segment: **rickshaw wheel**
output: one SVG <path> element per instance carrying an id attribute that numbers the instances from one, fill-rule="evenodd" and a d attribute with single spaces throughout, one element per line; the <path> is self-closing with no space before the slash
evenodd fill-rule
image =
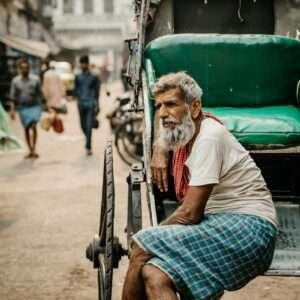
<path id="1" fill-rule="evenodd" d="M 98 256 L 99 261 L 98 276 L 98 280 L 99 300 L 110 300 L 112 292 L 113 263 L 113 245 L 114 237 L 113 239 L 114 227 L 114 213 L 115 199 L 114 186 L 112 145 L 110 141 L 107 146 L 105 150 L 104 164 L 103 175 L 102 198 L 99 227 L 100 248 L 102 249 Z"/>
<path id="2" fill-rule="evenodd" d="M 102 195 L 100 216 L 99 229 L 99 234 L 95 236 L 93 240 L 86 249 L 86 257 L 93 262 L 93 266 L 97 269 L 98 293 L 98 300 L 111 300 L 112 294 L 112 286 L 113 268 L 116 263 L 116 259 L 120 259 L 124 252 L 121 246 L 113 236 L 114 230 L 114 214 L 115 200 L 114 185 L 113 166 L 112 143 L 109 142 L 105 150 L 103 174 L 103 178 Z M 113 258 L 113 253 L 118 254 L 118 257 Z"/>

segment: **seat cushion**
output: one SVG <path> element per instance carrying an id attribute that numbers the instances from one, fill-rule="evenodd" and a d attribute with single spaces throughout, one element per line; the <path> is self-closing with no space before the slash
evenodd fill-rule
<path id="1" fill-rule="evenodd" d="M 222 107 L 211 108 L 206 107 L 202 110 L 213 114 L 222 120 L 227 128 L 243 145 L 249 149 L 264 149 L 277 147 L 278 148 L 286 147 L 300 144 L 300 108 L 290 105 L 284 106 L 273 106 L 254 108 L 244 108 Z"/>
<path id="2" fill-rule="evenodd" d="M 269 35 L 237 35 L 197 34 L 177 34 L 158 38 L 149 43 L 145 50 L 145 60 L 149 59 L 153 67 L 153 72 L 156 78 L 168 73 L 179 71 L 187 71 L 202 87 L 204 93 L 202 101 L 206 107 L 261 107 L 271 105 L 297 105 L 296 92 L 297 84 L 300 79 L 300 41 L 288 37 Z M 148 77 L 153 75 L 147 72 Z"/>

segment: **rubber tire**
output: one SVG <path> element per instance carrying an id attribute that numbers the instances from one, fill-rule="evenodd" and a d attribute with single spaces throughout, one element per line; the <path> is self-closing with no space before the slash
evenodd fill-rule
<path id="1" fill-rule="evenodd" d="M 125 142 L 126 134 L 126 126 L 131 125 L 129 126 L 134 126 L 134 123 L 141 122 L 143 120 L 139 117 L 135 117 L 127 120 L 116 130 L 115 139 L 115 143 L 118 153 L 121 158 L 126 164 L 130 166 L 131 164 L 142 161 L 142 157 L 132 153 L 128 147 Z M 137 144 L 132 144 L 136 147 L 142 147 L 142 143 L 141 145 Z M 140 134 L 139 132 L 135 133 L 134 131 L 132 134 L 134 136 Z M 141 134 L 141 142 L 142 140 L 142 132 Z"/>
<path id="2" fill-rule="evenodd" d="M 113 143 L 109 142 L 106 147 L 105 151 L 104 160 L 103 176 L 102 197 L 99 228 L 100 246 L 105 249 L 104 254 L 99 255 L 100 266 L 98 270 L 98 296 L 99 300 L 111 300 L 112 294 L 113 263 L 113 246 L 114 224 L 115 193 L 114 185 L 113 166 L 113 155 L 112 144 Z"/>

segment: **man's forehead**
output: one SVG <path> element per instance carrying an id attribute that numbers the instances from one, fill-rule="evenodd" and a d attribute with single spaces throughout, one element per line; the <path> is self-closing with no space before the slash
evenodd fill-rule
<path id="1" fill-rule="evenodd" d="M 169 89 L 163 92 L 158 94 L 155 98 L 156 103 L 160 103 L 166 101 L 182 101 L 184 104 L 184 99 L 181 92 L 180 88 L 176 87 L 176 88 Z"/>

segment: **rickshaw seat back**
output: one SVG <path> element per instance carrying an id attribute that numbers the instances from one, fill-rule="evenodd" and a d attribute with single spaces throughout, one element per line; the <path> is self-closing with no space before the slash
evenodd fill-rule
<path id="1" fill-rule="evenodd" d="M 232 35 L 210 34 L 178 34 L 160 37 L 149 43 L 145 50 L 145 67 L 148 84 L 151 90 L 156 79 L 165 74 L 172 72 L 185 71 L 197 81 L 203 90 L 203 103 L 204 109 L 214 113 L 223 120 L 227 128 L 248 148 L 262 148 L 285 147 L 293 145 L 300 145 L 300 110 L 298 106 L 299 94 L 300 66 L 300 41 L 283 36 L 265 35 Z"/>

